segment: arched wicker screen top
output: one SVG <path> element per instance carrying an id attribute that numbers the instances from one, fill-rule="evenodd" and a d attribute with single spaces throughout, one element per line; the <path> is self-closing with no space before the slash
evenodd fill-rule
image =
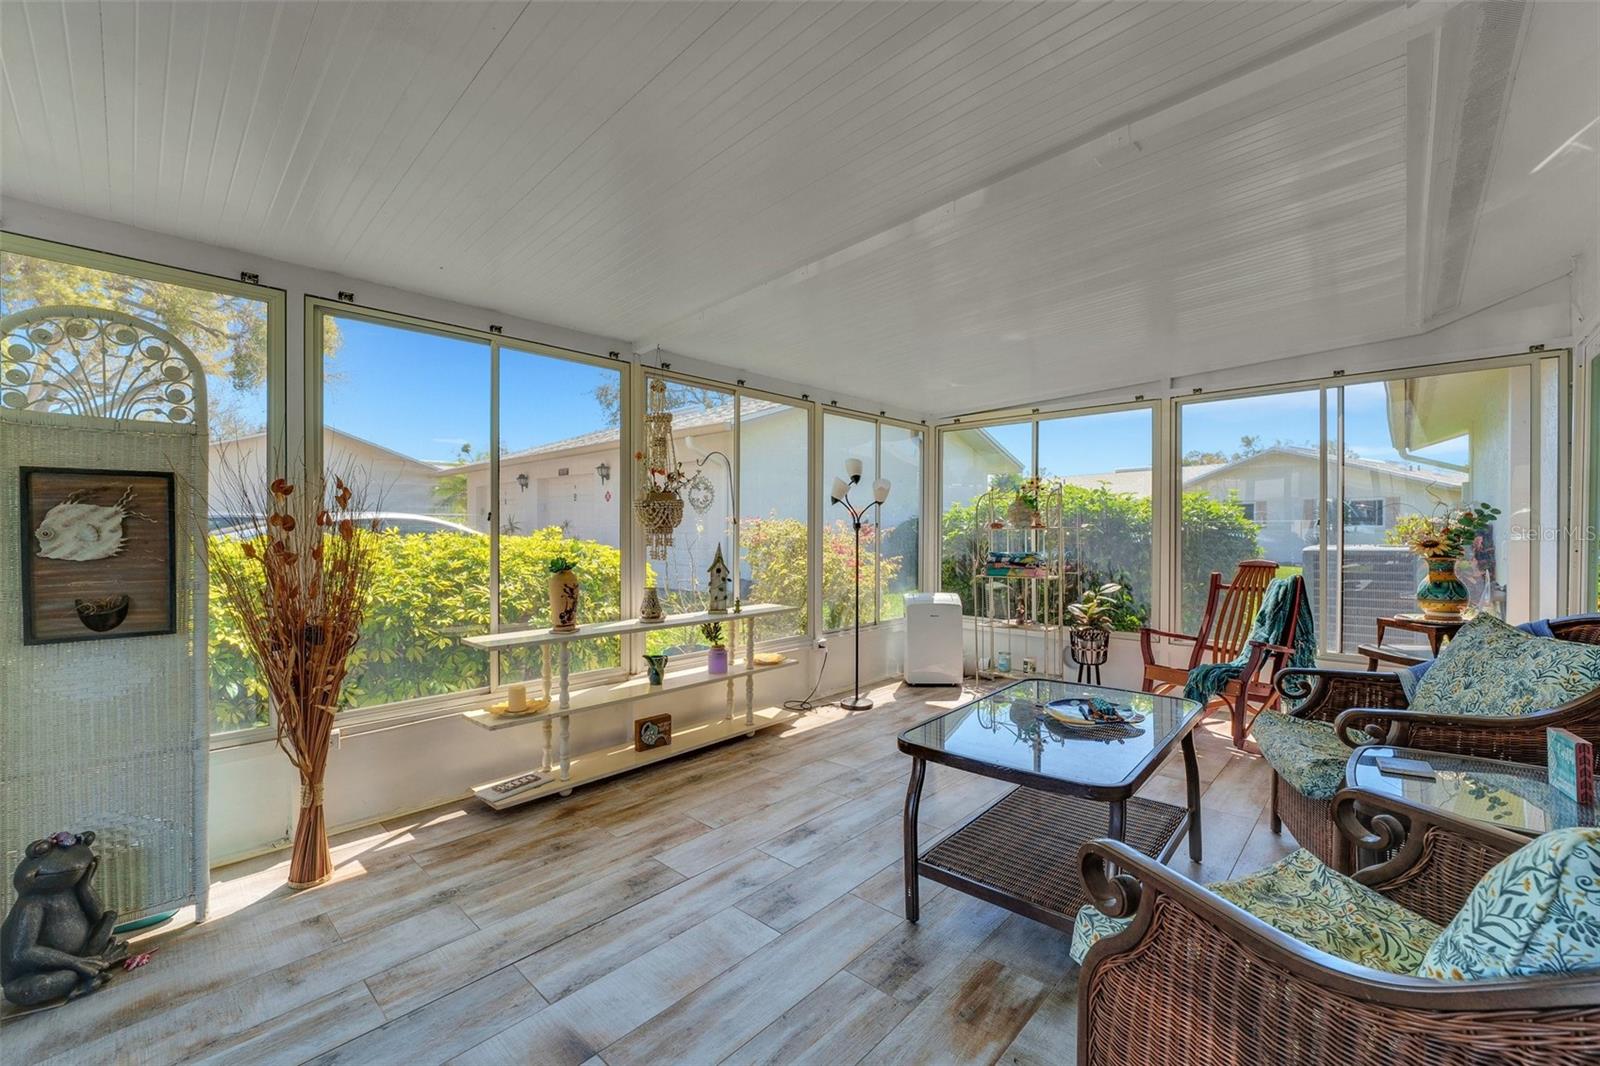
<path id="1" fill-rule="evenodd" d="M 0 408 L 4 411 L 107 418 L 192 426 L 205 407 L 205 374 L 193 352 L 180 340 L 159 326 L 116 310 L 78 305 L 48 305 L 28 309 L 0 318 Z"/>

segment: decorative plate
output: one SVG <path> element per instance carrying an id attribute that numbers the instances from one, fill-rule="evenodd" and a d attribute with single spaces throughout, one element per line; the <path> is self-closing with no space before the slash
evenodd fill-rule
<path id="1" fill-rule="evenodd" d="M 1144 714 L 1100 698 L 1070 697 L 1051 701 L 1045 705 L 1045 711 L 1051 718 L 1066 725 L 1085 727 L 1137 724 L 1144 720 Z"/>

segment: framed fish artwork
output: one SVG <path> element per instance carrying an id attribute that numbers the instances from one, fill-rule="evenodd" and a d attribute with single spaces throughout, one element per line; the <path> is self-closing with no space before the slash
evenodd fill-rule
<path id="1" fill-rule="evenodd" d="M 174 477 L 170 472 L 25 467 L 20 470 L 21 552 L 24 644 L 41 644 L 167 634 L 176 632 L 176 565 Z"/>

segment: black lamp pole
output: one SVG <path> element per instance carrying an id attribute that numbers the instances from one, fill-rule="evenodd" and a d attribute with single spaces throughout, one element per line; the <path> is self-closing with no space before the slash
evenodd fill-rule
<path id="1" fill-rule="evenodd" d="M 881 507 L 881 501 L 876 500 L 857 510 L 848 497 L 848 486 L 843 495 L 831 497 L 833 503 L 844 505 L 851 518 L 855 537 L 854 640 L 855 647 L 854 662 L 854 698 L 840 701 L 839 706 L 847 710 L 866 710 L 872 708 L 873 702 L 861 695 L 860 688 L 860 537 L 864 517 L 875 507 Z M 849 487 L 859 483 L 861 474 L 850 474 L 848 479 Z"/>

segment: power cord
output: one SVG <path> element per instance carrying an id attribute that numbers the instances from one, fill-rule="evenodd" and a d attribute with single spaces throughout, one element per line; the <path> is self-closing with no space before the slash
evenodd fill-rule
<path id="1" fill-rule="evenodd" d="M 829 652 L 826 646 L 822 649 L 824 653 L 815 684 L 807 697 L 800 699 L 785 700 L 782 706 L 787 710 L 796 711 L 809 711 L 816 709 L 818 705 L 812 702 L 818 691 L 824 672 Z"/>

